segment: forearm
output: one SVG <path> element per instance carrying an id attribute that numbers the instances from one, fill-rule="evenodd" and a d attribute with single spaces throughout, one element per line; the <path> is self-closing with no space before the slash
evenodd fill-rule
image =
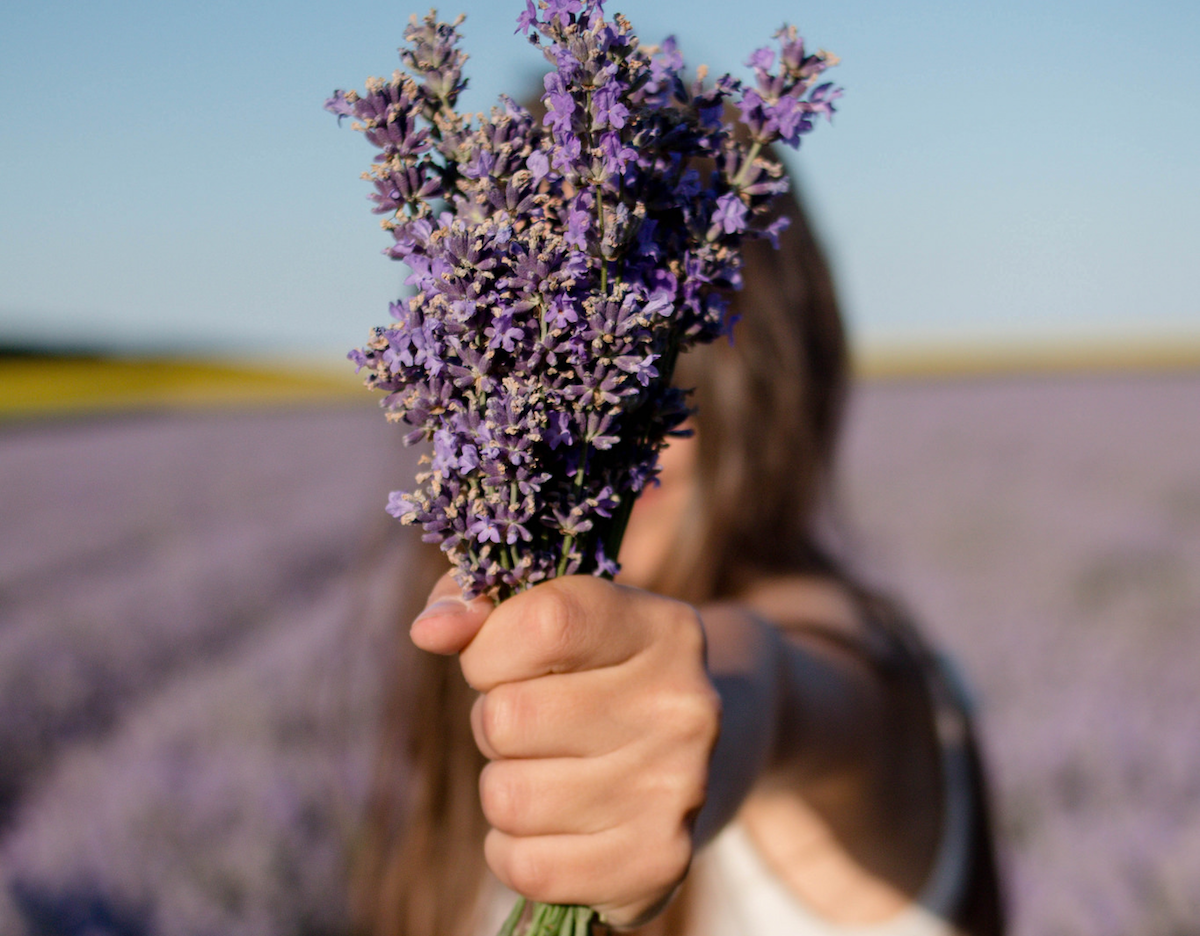
<path id="1" fill-rule="evenodd" d="M 708 642 L 708 670 L 722 701 L 721 733 L 710 764 L 707 801 L 696 823 L 697 844 L 710 840 L 736 813 L 755 785 L 773 781 L 785 783 L 798 794 L 833 775 L 866 775 L 877 751 L 884 701 L 884 688 L 866 665 L 818 637 L 806 636 L 799 628 L 787 634 L 742 606 L 718 605 L 701 611 Z"/>
<path id="2" fill-rule="evenodd" d="M 737 606 L 709 606 L 701 611 L 707 642 L 708 672 L 721 700 L 721 729 L 710 761 L 706 801 L 696 821 L 695 838 L 698 847 L 711 839 L 734 816 L 751 789 L 774 760 L 784 692 L 779 672 L 784 650 L 781 637 L 770 626 Z"/>

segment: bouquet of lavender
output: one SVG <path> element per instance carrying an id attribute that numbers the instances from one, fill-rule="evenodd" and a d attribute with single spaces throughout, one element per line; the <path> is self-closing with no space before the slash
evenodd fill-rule
<path id="1" fill-rule="evenodd" d="M 740 285 L 740 244 L 745 236 L 775 239 L 786 219 L 764 226 L 761 218 L 788 181 L 766 147 L 780 141 L 796 147 L 820 114 L 831 115 L 839 91 L 817 79 L 837 60 L 825 52 L 808 53 L 793 26 L 778 30 L 779 49 L 762 48 L 752 53 L 753 85 L 726 75 L 707 85 L 703 68 L 689 84 L 673 38 L 658 49 L 641 47 L 626 17 L 604 18 L 601 0 L 527 0 L 517 26 L 554 66 L 545 78 L 541 122 L 510 98 L 474 120 L 456 111 L 466 57 L 458 48 L 457 25 L 413 17 L 400 56 L 405 67 L 389 80 L 369 79 L 364 93 L 336 91 L 325 107 L 350 118 L 379 151 L 367 174 L 376 208 L 394 241 L 386 253 L 408 264 L 415 296 L 391 304 L 392 324 L 375 328 L 365 348 L 350 353 L 371 387 L 384 390 L 388 418 L 410 426 L 405 442 L 431 442 L 433 449 L 412 491 L 392 493 L 387 510 L 406 524 L 418 524 L 447 554 L 468 597 L 486 593 L 499 600 L 551 576 L 580 573 L 612 576 L 627 518 L 637 494 L 654 478 L 658 452 L 687 416 L 686 398 L 670 381 L 678 354 L 731 332 L 727 293 Z M 590 909 L 537 906 L 531 933 L 586 931 Z M 729 103 L 740 111 L 741 132 L 725 118 Z M 505 930 L 512 933 L 524 907 L 519 904 Z"/>

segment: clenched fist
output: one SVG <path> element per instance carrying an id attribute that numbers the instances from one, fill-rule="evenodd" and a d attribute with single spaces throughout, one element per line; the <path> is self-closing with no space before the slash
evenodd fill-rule
<path id="1" fill-rule="evenodd" d="M 465 603 L 449 574 L 432 591 L 427 608 L 412 626 L 411 637 L 422 650 L 459 656 L 465 680 L 480 693 L 471 715 L 476 745 L 490 761 L 479 779 L 482 807 L 491 828 L 485 843 L 486 860 L 497 877 L 512 889 L 536 902 L 592 905 L 616 926 L 635 925 L 659 909 L 688 870 L 693 850 L 692 826 L 706 795 L 709 766 L 721 720 L 721 701 L 706 670 L 704 634 L 698 612 L 688 605 L 588 576 L 569 576 L 540 584 L 494 607 L 486 598 Z"/>

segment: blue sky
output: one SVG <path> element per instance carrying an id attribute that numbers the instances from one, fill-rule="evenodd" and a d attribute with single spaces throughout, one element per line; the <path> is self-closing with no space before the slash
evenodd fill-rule
<path id="1" fill-rule="evenodd" d="M 847 91 L 833 126 L 820 126 L 793 162 L 832 258 L 854 332 L 866 345 L 1200 336 L 1200 5 L 1194 2 L 912 0 L 908 3 L 856 0 L 823 4 L 609 1 L 608 10 L 627 12 L 645 42 L 676 33 L 689 62 L 732 71 L 786 19 L 844 60 L 834 74 Z M 384 318 L 403 269 L 379 255 L 385 244 L 358 174 L 371 157 L 366 142 L 320 109 L 332 88 L 360 87 L 365 75 L 391 73 L 406 18 L 427 5 L 267 0 L 231 2 L 9 0 L 0 12 L 0 341 L 338 358 Z M 502 0 L 458 0 L 443 13 L 464 12 L 471 108 L 486 108 L 499 90 L 520 94 L 538 80 L 542 59 L 511 31 L 519 5 Z"/>

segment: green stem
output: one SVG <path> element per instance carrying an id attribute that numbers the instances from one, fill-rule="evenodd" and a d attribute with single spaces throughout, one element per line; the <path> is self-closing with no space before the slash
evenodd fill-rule
<path id="1" fill-rule="evenodd" d="M 603 196 L 601 187 L 597 185 L 595 191 L 596 195 L 597 223 L 599 235 L 600 263 L 600 293 L 602 297 L 607 296 L 607 283 L 608 263 L 603 254 L 603 242 L 605 234 L 605 224 L 603 208 Z"/>
<path id="2" fill-rule="evenodd" d="M 562 551 L 556 575 L 561 577 L 565 575 L 567 566 L 569 561 L 569 555 L 574 543 L 574 538 L 573 534 L 568 534 L 564 540 L 562 546 Z"/>
<path id="3" fill-rule="evenodd" d="M 584 441 L 584 449 L 580 465 L 576 472 L 575 479 L 576 492 L 582 490 L 587 467 L 588 457 L 590 450 L 590 443 Z"/>
<path id="4" fill-rule="evenodd" d="M 731 182 L 731 187 L 738 190 L 744 183 L 749 170 L 760 153 L 762 148 L 762 144 L 758 142 L 754 142 L 746 158 L 735 177 Z"/>
<path id="5" fill-rule="evenodd" d="M 497 936 L 513 936 L 517 925 L 523 915 L 527 902 L 525 897 L 519 897 L 500 930 Z"/>
<path id="6" fill-rule="evenodd" d="M 530 936 L 541 932 L 545 918 L 550 906 L 542 903 L 534 903 L 534 909 L 531 921 L 525 932 L 526 936 Z"/>
<path id="7" fill-rule="evenodd" d="M 556 936 L 566 907 L 562 905 L 546 905 L 547 909 L 541 919 L 541 927 L 531 936 Z"/>
<path id="8" fill-rule="evenodd" d="M 525 898 L 519 898 L 497 936 L 516 936 L 520 922 L 529 906 L 533 907 L 530 921 L 520 932 L 521 936 L 590 936 L 592 922 L 597 916 L 592 908 L 581 905 L 555 905 L 536 902 L 529 904 Z"/>

